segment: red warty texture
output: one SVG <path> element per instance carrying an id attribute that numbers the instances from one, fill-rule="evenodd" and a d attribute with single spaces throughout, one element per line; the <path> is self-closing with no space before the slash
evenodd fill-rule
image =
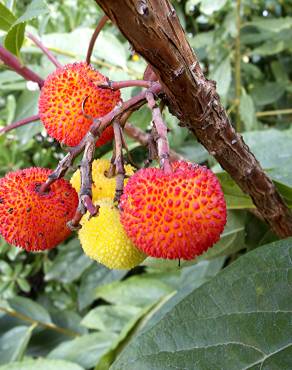
<path id="1" fill-rule="evenodd" d="M 52 184 L 50 191 L 45 194 L 41 195 L 38 191 L 40 184 L 44 182 L 52 171 L 44 168 L 30 168 L 9 173 L 4 178 L 0 179 L 0 233 L 7 242 L 16 246 L 21 247 L 29 251 L 34 251 L 50 249 L 69 237 L 70 231 L 65 224 L 72 219 L 78 204 L 78 195 L 67 180 L 61 179 Z"/>
<path id="2" fill-rule="evenodd" d="M 121 221 L 129 237 L 138 248 L 148 255 L 153 257 L 171 259 L 181 259 L 190 260 L 201 254 L 218 241 L 226 223 L 226 203 L 218 180 L 212 172 L 205 167 L 182 161 L 173 163 L 173 173 L 169 174 L 164 173 L 161 169 L 151 168 L 139 170 L 130 178 L 124 190 L 120 205 L 122 210 L 121 215 Z"/>
<path id="3" fill-rule="evenodd" d="M 85 98 L 87 98 L 84 111 L 88 115 L 94 118 L 99 118 L 110 112 L 117 104 L 121 99 L 119 90 L 115 91 L 108 89 L 103 89 L 96 86 L 97 82 L 106 81 L 106 77 L 100 73 L 91 66 L 83 62 L 70 64 L 58 69 L 47 77 L 41 91 L 39 102 L 39 115 L 49 135 L 60 142 L 70 146 L 74 146 L 78 144 L 85 135 L 93 122 L 92 120 L 85 117 L 82 111 L 82 104 Z M 98 147 L 113 139 L 113 131 L 112 127 L 108 127 L 103 133 L 97 143 Z"/>

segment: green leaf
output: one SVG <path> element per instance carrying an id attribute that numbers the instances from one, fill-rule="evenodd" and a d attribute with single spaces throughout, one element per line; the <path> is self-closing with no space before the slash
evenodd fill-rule
<path id="1" fill-rule="evenodd" d="M 27 326 L 16 326 L 4 334 L 0 338 L 0 365 L 7 363 L 13 362 L 14 361 L 21 360 L 27 347 L 29 341 L 31 337 L 34 326 L 29 327 Z"/>
<path id="2" fill-rule="evenodd" d="M 141 308 L 133 306 L 127 305 L 102 305 L 97 307 L 90 311 L 82 320 L 81 324 L 90 329 L 94 329 L 102 331 L 118 332 L 122 330 L 125 325 L 135 316 L 141 311 Z"/>
<path id="3" fill-rule="evenodd" d="M 240 100 L 240 108 L 239 106 L 241 120 L 242 120 L 245 130 L 249 131 L 253 129 L 254 124 L 255 120 L 255 109 L 252 97 L 243 90 Z"/>
<path id="4" fill-rule="evenodd" d="M 228 92 L 231 82 L 232 75 L 231 72 L 231 65 L 229 56 L 223 60 L 216 68 L 211 74 L 210 78 L 216 81 L 217 91 L 218 92 L 220 96 L 226 96 Z"/>
<path id="5" fill-rule="evenodd" d="M 6 31 L 8 31 L 11 26 L 16 20 L 16 18 L 10 10 L 1 3 L 0 4 L 0 29 Z"/>
<path id="6" fill-rule="evenodd" d="M 63 359 L 69 361 L 74 362 L 87 369 L 93 367 L 97 362 L 100 358 L 107 350 L 112 344 L 115 339 L 116 339 L 117 335 L 112 333 L 94 333 L 90 334 L 87 334 L 73 340 L 65 342 L 61 344 L 51 352 L 49 353 L 48 358 L 53 359 Z"/>
<path id="7" fill-rule="evenodd" d="M 45 309 L 44 307 L 30 299 L 18 296 L 17 296 L 8 300 L 9 304 L 10 307 L 17 312 L 26 316 L 27 317 L 31 318 L 33 320 L 39 321 L 45 323 L 50 323 L 52 322 L 49 314 Z"/>
<path id="8" fill-rule="evenodd" d="M 109 270 L 104 266 L 100 264 L 96 263 L 89 268 L 83 275 L 81 280 L 80 287 L 78 293 L 78 303 L 80 310 L 82 310 L 91 304 L 96 298 L 96 289 L 98 286 L 102 286 L 121 279 L 126 275 L 127 271 L 119 270 Z"/>
<path id="9" fill-rule="evenodd" d="M 292 264 L 292 237 L 257 249 L 241 257 L 211 280 L 189 294 L 182 300 L 151 328 L 135 338 L 122 353 L 111 368 L 113 370 L 150 369 L 161 370 L 174 368 L 185 369 L 219 369 L 229 370 L 250 368 L 255 369 L 287 369 L 288 359 L 291 354 L 291 333 L 288 329 L 291 324 L 291 300 L 292 288 L 289 280 Z"/>
<path id="10" fill-rule="evenodd" d="M 54 49 L 58 53 L 65 55 L 73 60 L 79 59 L 81 60 L 85 58 L 87 52 L 88 44 L 92 35 L 93 31 L 92 29 L 79 27 L 70 33 L 53 33 L 44 35 L 42 39 L 46 46 Z M 114 35 L 110 32 L 102 31 L 97 40 L 94 48 L 92 62 L 94 62 L 96 58 L 104 60 L 109 63 L 120 66 L 124 68 L 126 67 L 127 55 L 125 45 Z M 76 42 L 76 39 L 83 41 L 81 42 Z"/>
<path id="11" fill-rule="evenodd" d="M 280 40 L 281 41 L 269 40 L 261 45 L 260 47 L 254 49 L 251 54 L 254 55 L 267 56 L 277 54 L 283 51 L 286 47 L 286 45 L 284 41 Z"/>
<path id="12" fill-rule="evenodd" d="M 253 21 L 246 23 L 246 25 L 251 25 L 264 30 L 271 32 L 280 32 L 280 31 L 288 29 L 292 27 L 292 17 L 288 17 L 266 18 L 261 17 L 261 18 L 254 19 Z"/>
<path id="13" fill-rule="evenodd" d="M 93 262 L 92 260 L 85 255 L 81 247 L 78 239 L 74 239 L 66 244 L 59 247 L 59 251 L 57 256 L 49 266 L 46 271 L 45 280 L 48 281 L 54 280 L 63 282 L 64 283 L 69 283 L 74 281 L 78 279 L 82 274 Z"/>
<path id="14" fill-rule="evenodd" d="M 131 277 L 121 282 L 115 282 L 99 288 L 96 291 L 96 298 L 101 298 L 111 303 L 126 305 L 134 305 L 139 307 L 143 307 L 152 304 L 160 299 L 164 296 L 172 292 L 172 288 L 169 286 L 155 279 L 150 279 L 145 276 L 142 275 L 138 276 Z"/>
<path id="15" fill-rule="evenodd" d="M 15 21 L 10 27 L 4 41 L 4 46 L 12 53 L 18 56 L 24 40 L 24 35 L 26 24 L 29 21 L 38 16 L 43 15 L 49 12 L 46 2 L 43 0 L 33 0 L 28 6 L 24 14 Z"/>
<path id="16" fill-rule="evenodd" d="M 35 92 L 24 90 L 18 99 L 17 104 L 15 119 L 15 121 L 37 114 L 38 114 L 38 107 L 39 91 Z M 42 130 L 43 126 L 40 121 L 36 121 L 19 128 L 14 131 L 22 144 L 24 145 L 28 143 L 31 138 Z"/>
<path id="17" fill-rule="evenodd" d="M 59 360 L 41 359 L 33 360 L 31 359 L 23 361 L 11 363 L 11 364 L 3 366 L 0 367 L 0 370 L 33 370 L 31 369 L 40 370 L 84 370 L 84 368 L 83 368 L 78 365 L 71 362 Z"/>
<path id="18" fill-rule="evenodd" d="M 255 207 L 250 197 L 244 193 L 234 181 L 229 174 L 225 172 L 220 172 L 222 173 L 216 173 L 216 175 L 219 179 L 224 195 L 227 205 L 227 209 L 232 210 L 240 209 L 253 208 Z"/>
<path id="19" fill-rule="evenodd" d="M 288 160 L 289 162 L 292 157 L 292 148 L 291 144 L 292 136 L 292 130 L 284 130 L 282 131 L 274 129 L 268 129 L 270 130 L 256 131 L 248 132 L 243 134 L 244 139 L 245 141 L 261 164 L 263 168 L 268 169 L 275 168 L 279 168 L 286 165 Z"/>
<path id="20" fill-rule="evenodd" d="M 201 4 L 200 8 L 201 12 L 206 14 L 209 15 L 213 14 L 214 12 L 219 10 L 226 4 L 227 0 L 201 0 Z"/>
<path id="21" fill-rule="evenodd" d="M 244 240 L 245 234 L 245 212 L 229 211 L 227 219 L 227 224 L 224 229 L 224 231 L 219 240 L 214 246 L 210 248 L 201 256 L 196 260 L 200 260 L 216 258 L 222 256 L 227 256 L 237 252 L 245 246 Z"/>
<path id="22" fill-rule="evenodd" d="M 19 53 L 24 40 L 25 24 L 26 23 L 19 23 L 21 24 L 16 24 L 11 27 L 5 38 L 4 43 L 5 48 L 18 57 L 19 57 Z"/>
<path id="23" fill-rule="evenodd" d="M 126 67 L 127 55 L 125 46 L 112 32 L 108 31 L 102 31 L 97 40 L 95 46 L 93 54 L 95 56 L 98 58 L 108 61 L 108 62 L 122 67 Z"/>
<path id="24" fill-rule="evenodd" d="M 22 77 L 15 73 L 16 72 L 6 70 L 0 73 L 0 88 L 3 92 L 4 89 L 5 91 L 24 90 L 26 86 L 26 82 L 24 82 Z"/>
<path id="25" fill-rule="evenodd" d="M 35 18 L 41 15 L 44 15 L 49 13 L 49 9 L 45 0 L 33 0 L 28 6 L 26 9 L 25 13 L 20 17 L 17 20 L 14 24 L 18 24 L 30 21 Z"/>
<path id="26" fill-rule="evenodd" d="M 261 106 L 270 104 L 277 101 L 277 100 L 281 98 L 285 91 L 285 83 L 279 82 L 267 82 L 267 83 L 259 85 L 256 86 L 251 92 L 254 101 L 256 105 Z"/>

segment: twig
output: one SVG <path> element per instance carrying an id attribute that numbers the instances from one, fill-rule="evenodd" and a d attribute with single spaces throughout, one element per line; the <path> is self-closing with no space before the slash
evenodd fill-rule
<path id="1" fill-rule="evenodd" d="M 292 114 L 292 109 L 279 109 L 281 110 L 268 111 L 258 112 L 256 113 L 256 117 L 272 116 L 281 115 L 287 115 Z"/>
<path id="2" fill-rule="evenodd" d="M 92 163 L 94 158 L 95 146 L 96 138 L 92 135 L 88 135 L 87 141 L 85 146 L 83 158 L 81 162 L 80 170 L 81 182 L 81 188 L 79 197 L 80 199 L 80 209 L 85 213 L 87 208 L 92 217 L 97 213 L 97 211 L 92 202 Z"/>
<path id="3" fill-rule="evenodd" d="M 116 179 L 116 188 L 115 193 L 114 202 L 119 202 L 121 195 L 122 197 L 124 185 L 125 171 L 122 151 L 123 145 L 121 129 L 121 127 L 118 120 L 114 120 L 113 124 L 115 143 L 115 157 Z"/>
<path id="4" fill-rule="evenodd" d="M 28 37 L 29 38 L 39 47 L 52 63 L 58 68 L 62 68 L 62 65 L 51 52 L 48 48 L 44 46 L 42 42 L 36 37 L 30 33 L 27 33 Z"/>
<path id="5" fill-rule="evenodd" d="M 169 146 L 167 136 L 167 127 L 163 120 L 160 109 L 157 105 L 153 93 L 147 90 L 146 95 L 148 106 L 152 111 L 153 124 L 157 132 L 157 138 L 153 137 L 157 144 L 157 149 L 161 168 L 167 173 L 172 173 L 172 167 L 170 163 L 169 154 Z"/>
<path id="6" fill-rule="evenodd" d="M 77 146 L 68 149 L 69 153 L 60 161 L 55 171 L 50 175 L 48 177 L 47 181 L 40 186 L 39 193 L 46 193 L 49 189 L 51 184 L 55 182 L 58 179 L 64 176 L 72 164 L 74 160 L 84 149 L 87 143 L 91 141 L 92 136 L 98 139 L 101 135 L 104 130 L 112 123 L 112 121 L 120 116 L 124 113 L 130 110 L 132 111 L 140 108 L 146 101 L 146 90 L 145 90 L 130 99 L 114 109 L 103 117 L 99 119 L 94 119 L 92 124 L 88 132 Z M 159 83 L 155 83 L 148 91 L 158 94 L 161 90 L 161 86 Z"/>
<path id="7" fill-rule="evenodd" d="M 96 40 L 100 32 L 106 23 L 109 19 L 105 14 L 100 20 L 91 38 L 88 48 L 86 59 L 87 64 L 90 64 L 91 57 Z"/>
<path id="8" fill-rule="evenodd" d="M 4 127 L 0 129 L 0 135 L 1 135 L 19 127 L 20 127 L 32 122 L 40 120 L 39 115 L 34 115 L 27 118 L 11 123 L 11 124 Z"/>
<path id="9" fill-rule="evenodd" d="M 153 84 L 153 82 L 151 81 L 139 80 L 133 80 L 117 81 L 113 81 L 107 80 L 109 81 L 104 81 L 100 82 L 97 84 L 95 85 L 101 88 L 108 88 L 112 90 L 118 90 L 123 88 L 132 87 L 141 87 L 150 88 Z"/>
<path id="10" fill-rule="evenodd" d="M 20 61 L 11 53 L 1 45 L 0 46 L 0 58 L 4 63 L 6 65 L 20 75 L 26 80 L 36 82 L 39 86 L 40 89 L 43 85 L 45 81 L 39 76 L 27 67 L 21 65 Z"/>
<path id="11" fill-rule="evenodd" d="M 51 323 L 47 323 L 37 320 L 35 320 L 19 312 L 4 308 L 5 307 L 0 307 L 0 311 L 1 311 L 8 315 L 19 319 L 36 325 L 39 325 L 47 329 L 52 330 L 57 332 L 71 337 L 75 337 L 80 336 L 80 334 L 76 332 L 69 329 L 63 328 Z"/>
<path id="12" fill-rule="evenodd" d="M 67 223 L 68 227 L 72 230 L 80 229 L 79 222 L 88 209 L 91 217 L 96 215 L 98 212 L 98 208 L 93 205 L 92 198 L 92 164 L 94 157 L 96 138 L 91 134 L 89 134 L 85 145 L 83 157 L 80 167 L 81 184 L 81 188 L 79 194 L 79 204 L 74 216 L 72 220 Z"/>
<path id="13" fill-rule="evenodd" d="M 133 125 L 129 122 L 126 122 L 125 127 L 125 131 L 128 136 L 132 138 L 138 142 L 143 146 L 147 147 L 148 146 L 150 134 Z M 181 155 L 173 150 L 170 149 L 170 160 L 171 162 L 181 160 L 185 160 L 185 158 Z"/>
<path id="14" fill-rule="evenodd" d="M 108 178 L 113 178 L 115 175 L 115 158 L 116 154 L 115 149 L 115 144 L 114 142 L 113 148 L 112 155 L 110 163 L 110 165 L 109 169 L 105 171 L 104 175 Z"/>

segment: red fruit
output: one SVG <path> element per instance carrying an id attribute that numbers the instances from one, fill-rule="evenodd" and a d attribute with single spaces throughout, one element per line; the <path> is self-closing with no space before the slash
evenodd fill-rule
<path id="1" fill-rule="evenodd" d="M 0 179 L 0 233 L 7 242 L 16 246 L 21 247 L 29 251 L 34 251 L 50 249 L 69 237 L 70 231 L 65 224 L 72 219 L 78 204 L 78 195 L 69 182 L 63 179 L 58 180 L 51 185 L 50 191 L 41 195 L 38 191 L 40 184 L 44 182 L 52 171 L 44 168 L 30 168 L 9 173 L 4 178 Z"/>
<path id="2" fill-rule="evenodd" d="M 70 146 L 74 146 L 78 144 L 85 135 L 93 122 L 92 120 L 85 117 L 82 111 L 82 104 L 85 98 L 87 98 L 84 111 L 88 115 L 95 118 L 101 117 L 110 112 L 117 104 L 121 99 L 119 90 L 115 91 L 108 89 L 103 89 L 96 86 L 97 82 L 106 81 L 106 77 L 85 63 L 81 62 L 70 64 L 58 69 L 47 77 L 41 91 L 39 102 L 39 115 L 49 135 L 60 142 Z M 102 145 L 113 138 L 113 131 L 110 126 L 104 132 L 101 137 L 97 142 L 97 146 Z"/>
<path id="3" fill-rule="evenodd" d="M 151 168 L 139 170 L 130 178 L 126 186 L 120 203 L 122 211 L 121 216 L 121 221 L 129 237 L 138 248 L 148 255 L 159 258 L 190 260 L 201 254 L 218 241 L 226 223 L 226 206 L 223 194 L 218 179 L 208 168 L 181 161 L 173 163 L 173 173 L 167 174 L 161 169 Z"/>

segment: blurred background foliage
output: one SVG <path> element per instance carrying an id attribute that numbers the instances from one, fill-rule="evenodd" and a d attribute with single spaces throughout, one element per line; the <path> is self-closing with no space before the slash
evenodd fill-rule
<path id="1" fill-rule="evenodd" d="M 160 335 L 155 328 L 165 322 L 164 317 L 176 310 L 187 317 L 192 310 L 191 305 L 208 289 L 223 281 L 227 275 L 232 282 L 238 274 L 249 280 L 249 267 L 253 262 L 255 270 L 260 268 L 263 258 L 267 264 L 280 257 L 266 247 L 267 253 L 253 249 L 277 239 L 263 222 L 257 218 L 251 201 L 186 129 L 179 127 L 179 122 L 165 110 L 164 114 L 169 128 L 171 147 L 191 161 L 209 165 L 217 172 L 223 187 L 229 210 L 227 226 L 218 244 L 196 260 L 178 266 L 177 262 L 148 259 L 140 266 L 131 271 L 111 271 L 91 260 L 83 254 L 76 236 L 50 252 L 28 254 L 1 241 L 0 252 L 0 369 L 56 369 L 60 370 L 107 369 L 122 350 L 121 359 L 114 365 L 115 369 L 161 369 L 170 368 L 169 357 L 151 357 L 151 338 L 147 341 L 147 334 Z M 186 0 L 173 2 L 191 45 L 196 52 L 207 76 L 216 81 L 219 94 L 236 128 L 242 132 L 247 143 L 270 175 L 288 204 L 292 205 L 291 139 L 292 99 L 291 77 L 292 73 L 292 1 L 258 0 Z M 102 14 L 93 0 L 31 1 L 0 0 L 0 42 L 20 58 L 22 62 L 45 78 L 55 68 L 26 35 L 28 31 L 38 36 L 63 64 L 85 59 L 88 43 L 95 27 Z M 64 152 L 58 143 L 48 137 L 40 122 L 34 122 L 0 137 L 0 177 L 9 171 L 32 166 L 54 168 Z M 96 43 L 92 59 L 93 65 L 113 80 L 141 78 L 145 64 L 113 25 L 107 24 Z M 37 113 L 38 89 L 0 63 L 0 125 L 4 126 Z M 151 117 L 147 109 L 143 108 L 131 116 L 131 122 L 144 130 L 149 128 Z M 128 142 L 132 157 L 141 165 L 147 154 L 145 149 L 129 138 Z M 271 312 L 277 307 L 268 304 L 276 299 L 286 304 L 284 297 L 286 288 L 282 283 L 277 298 L 268 290 L 263 293 Z M 139 353 L 139 347 L 135 348 L 137 334 L 139 344 L 145 346 L 150 354 L 131 365 L 124 359 Z M 227 354 L 221 365 L 225 369 L 245 368 L 231 364 L 235 349 L 226 348 Z M 209 356 L 221 359 L 206 333 L 205 346 L 210 348 Z M 250 320 L 236 307 L 240 325 L 244 328 Z M 111 144 L 97 151 L 97 156 L 110 157 Z M 137 87 L 123 90 L 123 98 L 127 99 L 138 92 Z M 182 360 L 177 353 L 178 368 L 188 368 L 187 355 Z M 252 289 L 245 284 L 236 296 L 252 294 Z M 173 313 L 173 327 L 164 330 L 178 330 L 182 327 Z M 218 301 L 229 298 L 223 283 L 221 291 Z M 284 254 L 289 245 L 278 242 L 278 247 Z M 274 337 L 276 349 L 287 348 Z M 254 362 L 244 352 L 245 365 Z M 286 369 L 284 350 L 280 369 Z M 182 306 L 178 306 L 185 297 L 190 298 Z M 209 364 L 198 368 L 216 369 Z M 123 349 L 132 338 L 130 349 Z M 271 285 L 276 277 L 270 272 Z M 202 354 L 196 353 L 201 362 Z M 168 343 L 162 338 L 160 343 Z"/>

